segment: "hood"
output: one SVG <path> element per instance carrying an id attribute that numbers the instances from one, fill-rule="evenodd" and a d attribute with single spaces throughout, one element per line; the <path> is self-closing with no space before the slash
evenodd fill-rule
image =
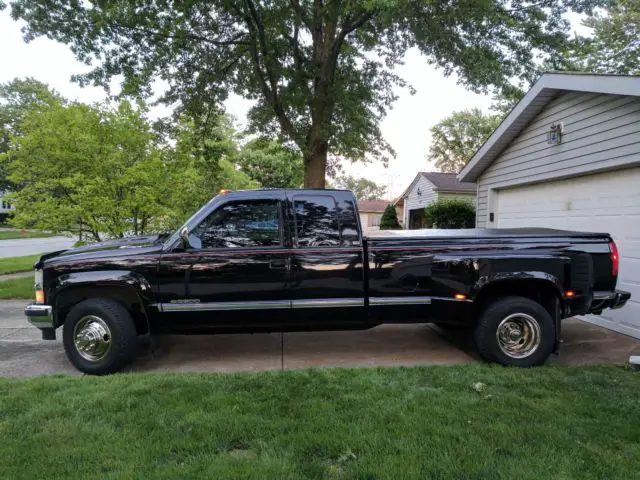
<path id="1" fill-rule="evenodd" d="M 142 236 L 128 237 L 101 242 L 61 251 L 53 252 L 42 256 L 36 266 L 37 269 L 44 263 L 52 259 L 65 259 L 71 257 L 85 258 L 103 256 L 107 257 L 141 253 L 150 253 L 161 250 L 164 241 L 168 236 L 168 234 L 155 234 Z"/>
<path id="2" fill-rule="evenodd" d="M 156 245 L 161 245 L 168 235 L 166 234 L 156 234 L 152 235 L 128 237 L 90 244 L 65 251 L 71 254 L 108 250 L 127 248 L 137 248 L 150 247 Z"/>

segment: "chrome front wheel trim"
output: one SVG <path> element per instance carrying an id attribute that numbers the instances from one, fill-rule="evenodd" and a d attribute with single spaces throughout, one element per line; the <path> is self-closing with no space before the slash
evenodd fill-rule
<path id="1" fill-rule="evenodd" d="M 539 347 L 541 343 L 542 337 L 541 329 L 539 323 L 530 315 L 522 313 L 516 313 L 508 316 L 502 320 L 498 326 L 496 333 L 496 340 L 501 351 L 506 355 L 514 359 L 521 359 L 531 356 Z"/>
<path id="2" fill-rule="evenodd" d="M 93 315 L 83 316 L 74 327 L 73 337 L 75 349 L 82 358 L 91 362 L 96 362 L 101 360 L 106 357 L 110 350 L 112 345 L 112 337 L 110 329 L 104 320 L 97 316 Z"/>

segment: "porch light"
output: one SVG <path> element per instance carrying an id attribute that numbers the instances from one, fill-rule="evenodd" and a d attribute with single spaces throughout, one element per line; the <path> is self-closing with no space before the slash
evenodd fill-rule
<path id="1" fill-rule="evenodd" d="M 561 143 L 562 139 L 563 127 L 563 122 L 554 123 L 550 126 L 550 130 L 547 133 L 547 144 L 552 145 L 557 145 Z"/>

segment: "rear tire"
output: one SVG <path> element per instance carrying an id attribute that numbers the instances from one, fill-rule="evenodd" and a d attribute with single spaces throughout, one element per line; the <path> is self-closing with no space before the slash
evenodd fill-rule
<path id="1" fill-rule="evenodd" d="M 137 340 L 136 327 L 130 314 L 120 303 L 108 299 L 96 298 L 82 301 L 73 307 L 65 319 L 63 331 L 63 344 L 68 358 L 77 369 L 85 373 L 95 375 L 103 375 L 117 372 L 130 363 L 135 355 Z"/>
<path id="2" fill-rule="evenodd" d="M 552 352 L 555 344 L 555 325 L 553 319 L 544 307 L 538 303 L 525 297 L 511 296 L 497 300 L 489 305 L 481 315 L 474 330 L 473 339 L 480 356 L 486 360 L 508 366 L 530 367 L 544 364 Z"/>

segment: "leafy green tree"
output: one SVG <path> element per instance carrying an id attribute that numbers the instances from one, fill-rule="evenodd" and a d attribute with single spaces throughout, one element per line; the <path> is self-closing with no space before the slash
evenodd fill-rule
<path id="1" fill-rule="evenodd" d="M 460 83 L 476 91 L 503 84 L 510 78 L 530 77 L 535 72 L 536 62 L 552 55 L 568 41 L 569 24 L 562 16 L 569 10 L 585 12 L 607 0 L 492 0 L 469 2 L 448 2 L 428 0 L 271 0 L 196 0 L 185 2 L 134 0 L 111 0 L 80 2 L 73 0 L 12 0 L 12 18 L 24 20 L 26 41 L 43 35 L 69 45 L 81 61 L 96 64 L 94 69 L 75 78 L 81 82 L 108 86 L 112 77 L 122 75 L 124 94 L 150 93 L 152 82 L 160 78 L 170 85 L 164 99 L 167 103 L 179 102 L 186 113 L 201 115 L 216 107 L 232 92 L 256 101 L 248 116 L 253 130 L 267 136 L 282 136 L 298 146 L 304 157 L 305 187 L 324 187 L 328 155 L 356 161 L 379 159 L 385 161 L 394 153 L 381 134 L 380 123 L 397 98 L 397 87 L 410 87 L 394 72 L 409 48 L 417 48 L 447 75 L 455 73 Z"/>
<path id="2" fill-rule="evenodd" d="M 400 229 L 402 228 L 400 224 L 398 219 L 396 210 L 393 205 L 389 204 L 385 209 L 381 218 L 380 225 L 380 230 L 387 230 Z"/>
<path id="3" fill-rule="evenodd" d="M 240 149 L 236 161 L 241 170 L 250 178 L 262 186 L 268 188 L 300 188 L 303 184 L 304 178 L 303 161 L 302 156 L 280 142 L 263 138 L 259 138 L 249 142 Z"/>
<path id="4" fill-rule="evenodd" d="M 500 115 L 486 115 L 479 109 L 474 109 L 455 112 L 435 125 L 431 129 L 432 140 L 427 158 L 435 162 L 435 166 L 444 172 L 451 172 L 456 173 L 461 170 L 485 141 L 497 127 L 502 119 Z"/>
<path id="5" fill-rule="evenodd" d="M 13 196 L 17 208 L 13 223 L 20 226 L 28 226 L 61 232 L 86 233 L 97 242 L 104 236 L 119 237 L 129 233 L 140 234 L 155 230 L 157 221 L 167 215 L 173 179 L 167 174 L 161 152 L 152 145 L 153 135 L 140 110 L 125 102 L 112 109 L 94 107 L 75 103 L 68 105 L 56 104 L 45 110 L 28 113 L 21 124 L 21 134 L 10 138 L 11 149 L 0 156 L 0 162 L 7 163 L 10 181 L 22 186 Z"/>
<path id="6" fill-rule="evenodd" d="M 627 74 L 635 75 L 640 74 L 640 0 L 617 0 L 602 10 L 597 10 L 583 21 L 584 25 L 593 29 L 593 38 L 579 38 L 575 56 L 569 57 L 581 65 L 583 70 L 604 73 Z"/>
<path id="7" fill-rule="evenodd" d="M 475 225 L 476 212 L 475 207 L 471 201 L 460 199 L 445 199 L 430 203 L 425 209 L 425 219 L 427 228 L 473 228 Z"/>
<path id="8" fill-rule="evenodd" d="M 640 75 L 640 2 L 636 0 L 617 0 L 603 3 L 603 8 L 596 9 L 582 21 L 583 25 L 592 29 L 593 34 L 587 37 L 578 36 L 567 43 L 550 58 L 538 67 L 538 74 L 533 76 L 534 79 L 546 71 L 576 71 L 588 73 L 599 73 Z M 506 84 L 495 97 L 492 109 L 502 115 L 508 114 L 524 95 L 532 83 L 529 79 L 519 79 L 517 85 Z"/>
<path id="9" fill-rule="evenodd" d="M 335 182 L 337 188 L 349 190 L 354 193 L 354 194 L 358 200 L 376 200 L 385 198 L 387 188 L 365 178 L 358 178 L 348 175 L 343 175 L 336 178 Z"/>
<path id="10" fill-rule="evenodd" d="M 19 136 L 21 131 L 20 127 L 28 113 L 35 111 L 43 111 L 64 101 L 61 96 L 51 89 L 45 84 L 32 78 L 16 79 L 0 85 L 0 154 L 10 150 L 10 137 Z M 0 191 L 15 188 L 7 179 L 6 165 L 0 163 Z"/>
<path id="11" fill-rule="evenodd" d="M 260 185 L 242 172 L 234 162 L 238 154 L 237 135 L 228 117 L 218 112 L 208 118 L 206 122 L 184 116 L 179 118 L 176 124 L 165 128 L 166 140 L 164 153 L 167 160 L 167 173 L 172 180 L 171 209 L 166 218 L 167 228 L 174 228 L 181 224 L 200 207 L 223 189 L 234 190 L 256 188 Z"/>

